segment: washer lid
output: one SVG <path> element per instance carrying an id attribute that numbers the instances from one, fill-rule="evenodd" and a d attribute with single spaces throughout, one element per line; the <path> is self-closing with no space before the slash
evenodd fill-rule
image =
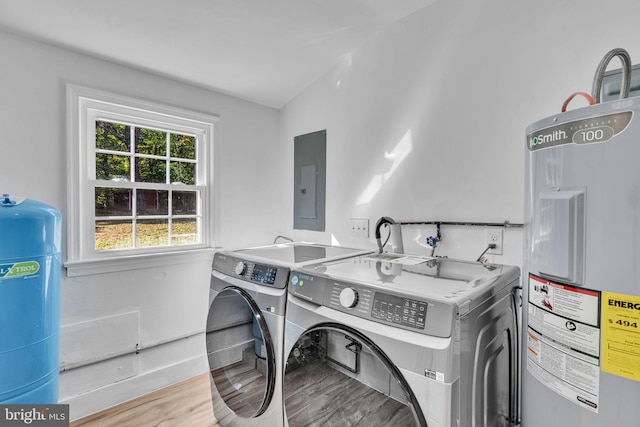
<path id="1" fill-rule="evenodd" d="M 492 293 L 497 288 L 502 288 L 518 278 L 520 273 L 518 267 L 493 264 L 484 264 L 468 261 L 383 253 L 378 253 L 305 267 L 302 271 L 309 274 L 322 276 L 345 282 L 351 282 L 398 294 L 454 304 L 460 304 L 466 301 L 486 297 L 487 292 Z"/>
<path id="2" fill-rule="evenodd" d="M 281 263 L 288 266 L 302 266 L 323 261 L 340 259 L 351 256 L 361 255 L 372 252 L 359 249 L 302 242 L 289 243 L 235 250 L 229 253 L 231 255 L 253 261 L 269 263 L 270 262 Z"/>

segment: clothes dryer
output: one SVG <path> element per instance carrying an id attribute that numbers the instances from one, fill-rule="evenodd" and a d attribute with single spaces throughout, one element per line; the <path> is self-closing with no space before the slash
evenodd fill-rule
<path id="1" fill-rule="evenodd" d="M 374 254 L 294 269 L 289 280 L 284 352 L 287 358 L 283 386 L 285 421 L 289 426 L 370 426 L 489 427 L 512 426 L 518 424 L 519 319 L 519 267 L 390 254 Z"/>
<path id="2" fill-rule="evenodd" d="M 211 385 L 214 415 L 221 426 L 262 426 L 276 427 L 283 426 L 282 377 L 284 327 L 287 292 L 286 288 L 291 268 L 329 260 L 334 260 L 363 254 L 368 252 L 358 249 L 298 242 L 218 252 L 214 256 L 210 289 L 210 305 L 207 323 L 206 346 L 211 375 Z"/>

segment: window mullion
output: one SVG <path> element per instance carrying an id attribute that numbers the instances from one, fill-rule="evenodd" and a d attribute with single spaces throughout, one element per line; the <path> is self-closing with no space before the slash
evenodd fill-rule
<path id="1" fill-rule="evenodd" d="M 171 132 L 167 132 L 166 135 L 166 148 L 165 152 L 166 156 L 165 160 L 166 164 L 166 174 L 165 178 L 166 180 L 166 184 L 170 184 L 171 180 L 170 175 L 171 175 L 170 168 L 170 156 L 171 158 L 170 146 Z"/>
<path id="2" fill-rule="evenodd" d="M 135 182 L 135 169 L 136 165 L 135 158 L 136 160 L 135 153 L 135 126 L 130 126 L 129 135 L 130 145 L 129 149 L 130 159 L 130 182 Z"/>
<path id="3" fill-rule="evenodd" d="M 173 196 L 173 190 L 169 189 L 167 200 L 167 237 L 169 245 L 171 245 L 173 241 L 172 234 L 173 230 L 172 211 L 172 207 L 173 203 L 171 203 Z M 171 184 L 171 132 L 167 132 L 167 147 L 166 151 L 167 157 L 166 163 L 167 171 L 166 180 L 167 178 L 167 184 Z"/>
<path id="4" fill-rule="evenodd" d="M 138 213 L 137 202 L 138 198 L 137 192 L 138 192 L 136 176 L 136 158 L 137 142 L 135 138 L 135 134 L 136 126 L 132 125 L 130 127 L 130 170 L 131 174 L 130 181 L 135 185 L 132 192 L 132 198 L 131 202 L 132 208 L 132 248 L 137 248 L 137 221 Z"/>
<path id="5" fill-rule="evenodd" d="M 132 247 L 135 248 L 137 247 L 136 243 L 137 241 L 136 237 L 137 231 L 137 220 L 138 216 L 137 211 L 137 198 L 138 200 L 137 193 L 138 189 L 134 187 L 132 194 L 133 194 L 132 199 Z"/>

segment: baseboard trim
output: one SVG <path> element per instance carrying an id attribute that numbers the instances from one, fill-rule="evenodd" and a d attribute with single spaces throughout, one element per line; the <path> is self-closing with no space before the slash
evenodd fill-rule
<path id="1" fill-rule="evenodd" d="M 73 421 L 96 413 L 144 395 L 204 373 L 209 370 L 206 354 L 199 354 L 175 362 L 144 371 L 136 375 L 96 388 L 69 396 L 61 396 L 59 403 L 70 405 L 70 420 Z M 61 386 L 66 382 L 72 382 L 76 370 L 61 373 Z M 99 366 L 93 365 L 94 369 L 100 369 Z M 78 372 L 77 376 L 82 376 L 82 372 Z M 66 388 L 73 389 L 72 385 Z M 79 367 L 78 371 L 83 370 Z"/>

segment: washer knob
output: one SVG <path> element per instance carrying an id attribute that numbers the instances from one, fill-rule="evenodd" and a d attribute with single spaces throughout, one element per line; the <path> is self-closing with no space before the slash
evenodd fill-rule
<path id="1" fill-rule="evenodd" d="M 235 265 L 235 273 L 238 275 L 243 275 L 246 270 L 246 265 L 244 262 L 240 261 Z"/>
<path id="2" fill-rule="evenodd" d="M 345 287 L 340 293 L 340 303 L 343 307 L 348 308 L 352 308 L 356 306 L 358 302 L 358 292 L 354 289 L 350 287 Z"/>

